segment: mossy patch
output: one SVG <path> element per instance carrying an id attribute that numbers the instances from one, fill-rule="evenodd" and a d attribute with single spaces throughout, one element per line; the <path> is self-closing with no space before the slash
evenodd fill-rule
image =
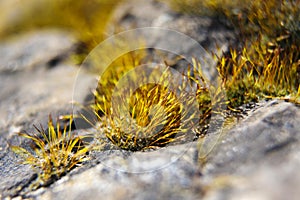
<path id="1" fill-rule="evenodd" d="M 32 145 L 30 146 L 31 150 L 27 150 L 19 146 L 11 146 L 11 148 L 16 154 L 20 155 L 23 159 L 22 163 L 31 165 L 34 170 L 37 170 L 38 180 L 31 185 L 32 189 L 42 186 L 47 185 L 51 183 L 60 178 L 77 166 L 83 162 L 88 160 L 87 154 L 89 150 L 89 148 L 85 146 L 81 136 L 75 136 L 71 133 L 71 129 L 66 125 L 62 128 L 60 127 L 60 123 L 58 120 L 55 126 L 50 116 L 49 118 L 48 125 L 48 129 L 44 130 L 42 127 L 40 128 L 35 127 L 38 133 L 19 133 L 20 136 L 31 140 Z M 62 118 L 68 118 L 69 122 L 71 127 L 73 118 L 70 116 L 65 116 Z"/>
<path id="2" fill-rule="evenodd" d="M 154 71 L 150 76 L 156 76 L 160 81 L 148 84 L 143 84 L 136 88 L 123 91 L 118 95 L 120 104 L 113 104 L 112 99 L 113 92 L 122 76 L 144 63 L 145 53 L 130 52 L 113 62 L 108 70 L 103 74 L 94 93 L 94 101 L 89 105 L 97 117 L 98 121 L 92 122 L 95 127 L 100 126 L 98 133 L 105 136 L 112 144 L 119 148 L 131 151 L 137 151 L 190 141 L 204 135 L 210 119 L 213 112 L 221 114 L 229 110 L 234 110 L 244 104 L 270 98 L 282 98 L 300 105 L 300 52 L 299 25 L 300 6 L 298 0 L 294 1 L 251 1 L 247 0 L 241 1 L 199 0 L 181 1 L 169 0 L 170 4 L 177 10 L 196 15 L 210 15 L 226 18 L 234 29 L 238 30 L 241 43 L 223 55 L 218 60 L 217 68 L 220 77 L 219 87 L 215 87 L 203 76 L 200 63 L 195 59 L 191 66 L 186 66 L 187 73 L 181 75 L 183 81 L 176 85 L 176 90 L 168 90 L 172 81 L 162 74 L 158 74 Z M 19 134 L 35 142 L 38 148 L 34 148 L 34 155 L 21 147 L 11 147 L 14 151 L 24 156 L 25 162 L 40 170 L 40 176 L 43 184 L 54 177 L 59 177 L 68 172 L 79 163 L 83 162 L 89 149 L 83 146 L 75 147 L 81 138 L 71 137 L 71 131 L 65 127 L 62 131 L 55 129 L 51 119 L 49 120 L 48 129 L 49 136 L 43 129 L 38 129 L 39 135 Z M 103 36 L 103 25 L 93 26 L 96 20 L 74 15 L 83 12 L 74 6 L 74 10 L 66 11 L 71 17 L 66 21 L 62 20 L 59 25 L 67 24 L 76 31 L 83 42 L 91 47 Z M 43 21 L 43 17 L 31 22 L 35 26 L 46 26 L 57 23 L 58 19 L 53 17 L 53 22 Z M 79 0 L 76 4 L 81 9 L 91 4 Z M 195 91 L 194 95 L 184 92 L 192 87 Z M 216 110 L 212 109 L 219 104 L 226 105 Z M 23 23 L 27 26 L 29 18 L 25 18 Z M 125 109 L 127 115 L 123 115 L 124 111 L 123 103 L 126 104 Z M 139 81 L 137 76 L 130 81 Z M 172 68 L 167 65 L 163 66 L 169 70 Z M 99 12 L 96 7 L 90 10 Z M 195 101 L 197 110 L 185 108 L 195 108 Z M 90 22 L 81 26 L 84 21 Z M 95 139 L 101 138 L 94 134 Z M 140 82 L 147 82 L 147 80 L 140 80 Z M 59 8 L 53 6 L 54 10 Z"/>

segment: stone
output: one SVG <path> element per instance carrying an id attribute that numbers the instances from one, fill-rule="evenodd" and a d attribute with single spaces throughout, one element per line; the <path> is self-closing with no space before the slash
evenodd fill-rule
<path id="1" fill-rule="evenodd" d="M 104 196 L 109 199 L 160 199 L 164 198 L 175 199 L 239 199 L 243 198 L 248 199 L 282 199 L 287 196 L 291 199 L 296 199 L 299 194 L 297 187 L 300 176 L 297 169 L 299 165 L 299 119 L 300 112 L 299 108 L 291 103 L 277 101 L 263 102 L 244 119 L 240 120 L 237 124 L 227 129 L 222 133 L 220 141 L 208 155 L 205 163 L 200 159 L 204 151 L 201 146 L 210 135 L 198 141 L 179 145 L 171 146 L 148 152 L 130 152 L 115 150 L 93 152 L 91 161 L 82 167 L 75 170 L 52 185 L 48 188 L 42 188 L 27 195 L 44 199 L 78 199 L 83 198 L 90 199 L 99 198 Z"/>
<path id="2" fill-rule="evenodd" d="M 64 61 L 74 48 L 75 43 L 70 41 L 74 39 L 64 32 L 49 30 L 48 33 L 46 30 L 30 33 L 10 41 L 0 44 L 1 56 L 5 56 L 1 59 L 0 80 L 0 164 L 1 195 L 13 196 L 19 192 L 19 190 L 28 185 L 36 176 L 34 172 L 29 166 L 20 165 L 20 158 L 13 153 L 9 148 L 8 144 L 15 145 L 23 144 L 23 138 L 17 137 L 16 133 L 21 131 L 34 132 L 33 124 L 37 125 L 42 124 L 44 128 L 47 128 L 47 121 L 50 114 L 55 119 L 61 115 L 66 114 L 72 114 L 73 110 L 72 106 L 73 94 L 73 89 L 78 73 L 79 67 Z M 89 84 L 81 92 L 83 100 L 90 91 L 88 88 L 94 77 L 85 76 L 82 72 L 80 78 L 82 84 Z M 49 64 L 50 60 L 60 57 L 55 66 Z M 13 61 L 17 67 L 12 69 L 6 64 Z"/>
<path id="3" fill-rule="evenodd" d="M 281 102 L 275 100 L 268 103 L 262 107 L 250 114 L 244 121 L 239 123 L 236 127 L 221 136 L 220 141 L 215 147 L 210 157 L 208 156 L 209 163 L 205 168 L 205 172 L 209 174 L 211 173 L 218 174 L 220 169 L 222 173 L 239 173 L 255 170 L 250 167 L 254 167 L 251 163 L 257 165 L 259 161 L 267 162 L 268 161 L 273 162 L 272 157 L 277 154 L 280 157 L 284 158 L 292 150 L 297 147 L 297 142 L 300 138 L 299 132 L 300 128 L 300 117 L 299 108 L 291 103 Z M 283 160 L 278 160 L 279 165 Z"/>
<path id="4" fill-rule="evenodd" d="M 138 29 L 135 39 L 140 37 L 146 43 L 146 47 L 157 47 L 152 52 L 151 59 L 160 63 L 166 63 L 177 68 L 182 72 L 190 62 L 192 57 L 193 57 L 201 61 L 204 73 L 208 79 L 212 81 L 216 80 L 218 73 L 214 66 L 217 64 L 211 55 L 214 54 L 218 56 L 221 56 L 223 52 L 228 51 L 230 47 L 236 44 L 236 34 L 233 29 L 225 25 L 215 18 L 203 16 L 194 16 L 176 13 L 165 4 L 159 1 L 151 0 L 132 0 L 119 7 L 116 12 L 114 19 L 116 25 L 110 28 L 113 35 L 120 30 L 125 31 Z M 178 55 L 182 56 L 185 59 L 187 59 L 188 63 L 178 61 Z M 151 27 L 158 29 L 149 34 L 147 28 Z M 154 52 L 161 48 L 162 52 Z M 146 28 L 145 34 L 141 29 Z M 116 31 L 114 27 L 119 27 Z M 162 49 L 168 49 L 165 51 Z M 181 33 L 182 37 L 179 36 Z"/>
<path id="5" fill-rule="evenodd" d="M 300 174 L 298 168 L 300 161 L 299 153 L 300 151 L 299 145 L 300 137 L 300 108 L 290 103 L 275 100 L 269 102 L 249 115 L 249 116 L 229 131 L 225 133 L 220 141 L 209 155 L 202 171 L 207 177 L 208 182 L 221 182 L 218 187 L 212 189 L 206 199 L 218 199 L 222 198 L 231 199 L 298 199 L 300 193 L 298 189 L 298 185 L 300 180 Z"/>
<path id="6" fill-rule="evenodd" d="M 151 152 L 138 152 L 127 155 L 120 152 L 103 152 L 97 154 L 97 158 L 101 160 L 99 164 L 81 173 L 70 177 L 63 181 L 53 185 L 50 189 L 45 191 L 40 197 L 43 199 L 63 199 L 67 197 L 69 199 L 78 199 L 82 198 L 91 199 L 104 197 L 108 199 L 163 199 L 167 198 L 176 199 L 199 199 L 202 195 L 202 188 L 196 184 L 201 178 L 199 169 L 193 156 L 194 148 L 191 148 L 191 143 L 178 146 L 170 147 Z M 174 160 L 170 159 L 170 151 L 173 151 Z"/>
<path id="7" fill-rule="evenodd" d="M 60 31 L 50 30 L 42 31 L 29 33 L 25 34 L 20 38 L 16 36 L 0 43 L 0 53 L 1 57 L 0 62 L 0 72 L 5 73 L 12 73 L 16 71 L 23 70 L 26 68 L 30 68 L 40 64 L 44 64 L 48 62 L 50 65 L 54 64 L 68 55 L 75 47 L 75 38 L 69 33 Z"/>

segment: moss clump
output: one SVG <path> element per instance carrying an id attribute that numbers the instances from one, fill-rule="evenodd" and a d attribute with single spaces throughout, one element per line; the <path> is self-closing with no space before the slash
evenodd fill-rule
<path id="1" fill-rule="evenodd" d="M 300 76 L 300 56 L 299 52 L 300 40 L 300 1 L 296 0 L 279 1 L 275 0 L 265 1 L 255 1 L 245 0 L 241 1 L 207 0 L 202 1 L 198 0 L 181 1 L 173 0 L 166 0 L 173 8 L 181 12 L 190 13 L 197 15 L 210 15 L 222 18 L 226 18 L 231 24 L 240 34 L 241 46 L 230 50 L 230 52 L 218 59 L 218 68 L 224 87 L 225 87 L 229 106 L 235 108 L 243 104 L 250 102 L 255 102 L 263 98 L 275 98 L 279 97 L 296 103 L 300 102 L 299 98 L 300 94 L 299 80 Z"/>
<path id="2" fill-rule="evenodd" d="M 188 97 L 182 96 L 174 98 L 165 88 L 157 85 L 146 85 L 136 91 L 127 91 L 128 93 L 133 92 L 134 99 L 123 96 L 123 101 L 129 105 L 130 118 L 141 127 L 137 131 L 128 118 L 117 115 L 118 111 L 111 109 L 110 93 L 118 81 L 125 73 L 118 73 L 110 71 L 109 75 L 104 80 L 110 81 L 100 83 L 95 94 L 96 103 L 94 107 L 95 111 L 104 113 L 104 117 L 99 116 L 99 120 L 103 122 L 103 129 L 107 138 L 120 148 L 130 150 L 139 150 L 155 146 L 162 146 L 166 144 L 175 142 L 177 133 L 182 138 L 186 137 L 197 126 L 201 130 L 195 135 L 204 134 L 212 112 L 225 113 L 227 108 L 215 108 L 218 104 L 222 104 L 232 110 L 244 104 L 268 98 L 282 98 L 299 104 L 300 89 L 299 84 L 299 24 L 293 21 L 299 17 L 299 7 L 296 1 L 249 1 L 245 0 L 244 4 L 232 1 L 201 1 L 197 0 L 185 1 L 171 1 L 171 4 L 182 11 L 197 14 L 207 14 L 226 17 L 240 33 L 242 47 L 231 49 L 229 53 L 218 59 L 217 69 L 221 78 L 220 88 L 213 88 L 210 83 L 206 82 L 201 72 L 201 65 L 194 61 L 192 70 L 185 74 L 186 79 L 191 81 L 197 89 L 196 97 L 198 104 L 198 116 L 190 119 L 194 123 L 188 128 L 180 129 L 178 122 L 182 122 L 184 114 L 176 111 L 181 111 L 181 105 L 177 102 Z M 162 112 L 154 112 L 154 116 L 149 117 L 150 108 L 157 104 L 166 110 L 171 118 L 163 119 Z M 119 66 L 118 71 L 128 69 L 127 64 Z M 155 127 L 164 127 L 159 131 L 155 131 Z M 144 130 L 150 123 L 153 127 Z M 156 119 L 155 123 L 151 123 L 151 119 Z M 226 94 L 221 94 L 223 89 Z M 161 102 L 169 102 L 162 105 Z M 131 69 L 135 67 L 131 65 Z"/>
<path id="3" fill-rule="evenodd" d="M 239 106 L 245 103 L 254 102 L 264 98 L 274 98 L 281 97 L 299 103 L 299 55 L 299 46 L 292 44 L 289 49 L 285 49 L 278 46 L 273 47 L 272 50 L 268 49 L 263 45 L 262 46 L 259 38 L 258 40 L 248 45 L 248 48 L 244 47 L 241 51 L 232 50 L 228 56 L 222 57 L 218 65 L 218 69 L 226 90 L 228 100 L 230 106 L 235 107 Z"/>
<path id="4" fill-rule="evenodd" d="M 142 71 L 131 76 L 126 84 L 119 90 L 115 91 L 116 84 L 119 80 L 117 70 L 108 71 L 111 77 L 104 76 L 110 81 L 100 81 L 97 89 L 95 93 L 95 102 L 92 106 L 101 124 L 101 129 L 106 136 L 115 146 L 125 150 L 136 151 L 151 148 L 161 147 L 171 143 L 171 144 L 187 141 L 191 141 L 197 137 L 197 133 L 190 131 L 198 127 L 201 115 L 208 119 L 209 115 L 206 111 L 200 112 L 196 96 L 196 88 L 205 88 L 200 85 L 201 79 L 197 82 L 195 77 L 192 78 L 190 74 L 186 75 L 180 75 L 175 82 L 171 79 L 175 77 L 170 77 L 171 72 L 171 68 L 167 67 L 155 66 L 151 72 L 147 75 L 148 70 Z M 123 65 L 118 68 L 124 69 L 129 67 Z M 156 77 L 156 82 L 151 81 L 151 77 Z M 133 87 L 136 83 L 140 83 L 137 88 Z M 161 69 L 165 69 L 164 73 L 160 73 Z M 193 88 L 195 92 L 187 92 Z M 205 101 L 211 101 L 206 98 Z"/>
<path id="5" fill-rule="evenodd" d="M 147 63 L 145 59 L 147 54 L 145 50 L 135 50 L 137 51 L 132 51 L 125 54 L 113 61 L 103 74 L 102 73 L 96 90 L 94 93 L 95 99 L 95 108 L 98 115 L 106 114 L 110 113 L 111 103 L 111 98 L 113 90 L 120 79 L 127 73 L 131 70 L 140 65 Z M 88 70 L 98 75 L 99 71 L 101 71 L 101 64 L 96 63 L 94 69 Z M 109 53 L 112 51 L 119 51 L 116 49 L 105 48 L 106 52 Z M 106 65 L 102 67 L 107 67 Z"/>
<path id="6" fill-rule="evenodd" d="M 34 126 L 39 134 L 33 133 L 34 134 L 24 133 L 19 133 L 19 135 L 30 140 L 33 144 L 30 151 L 18 146 L 11 146 L 11 149 L 16 153 L 22 156 L 23 160 L 22 164 L 27 164 L 32 165 L 33 169 L 38 170 L 38 179 L 32 187 L 37 187 L 41 185 L 45 185 L 49 184 L 58 179 L 64 175 L 84 161 L 88 160 L 87 153 L 90 149 L 84 145 L 83 141 L 83 137 L 71 135 L 71 129 L 66 127 L 66 124 L 62 130 L 61 129 L 59 121 L 57 121 L 56 126 L 53 123 L 51 117 L 49 117 L 48 125 L 48 129 L 47 131 L 42 128 L 38 128 Z M 69 119 L 69 126 L 73 125 L 72 124 L 72 117 L 68 117 Z"/>

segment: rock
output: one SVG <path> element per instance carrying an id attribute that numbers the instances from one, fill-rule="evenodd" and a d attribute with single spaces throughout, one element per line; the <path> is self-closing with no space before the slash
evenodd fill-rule
<path id="1" fill-rule="evenodd" d="M 300 117 L 299 108 L 291 103 L 281 102 L 274 100 L 254 112 L 249 116 L 244 121 L 240 123 L 233 129 L 228 132 L 223 134 L 220 143 L 216 145 L 216 146 L 211 154 L 207 159 L 210 163 L 205 166 L 205 172 L 209 174 L 228 173 L 237 173 L 248 172 L 255 169 L 250 167 L 258 166 L 257 165 L 259 161 L 267 162 L 271 162 L 274 155 L 278 154 L 278 157 L 285 158 L 292 149 L 297 147 L 297 143 L 300 138 L 299 132 L 300 128 Z M 278 160 L 279 165 L 283 160 Z"/>
<path id="2" fill-rule="evenodd" d="M 1 193 L 0 198 L 7 196 L 14 196 L 20 192 L 23 189 L 29 186 L 29 185 L 36 177 L 36 175 L 34 171 L 27 165 L 20 164 L 20 160 L 13 152 L 6 150 L 2 152 L 1 151 L 0 164 L 1 162 L 0 169 L 0 176 L 1 180 L 0 189 Z M 1 140 L 3 140 L 2 137 Z"/>
<path id="3" fill-rule="evenodd" d="M 174 30 L 187 35 L 198 42 L 207 50 L 219 54 L 227 50 L 228 46 L 233 44 L 235 41 L 235 32 L 230 28 L 226 26 L 218 20 L 211 17 L 201 16 L 193 16 L 185 14 L 179 14 L 170 9 L 167 4 L 154 0 L 129 0 L 117 10 L 114 19 L 117 24 L 118 29 L 123 30 L 127 30 L 146 27 L 155 27 Z M 191 52 L 183 52 L 186 53 L 193 53 Z M 167 40 L 167 37 L 163 38 Z M 221 49 L 217 49 L 218 46 Z"/>
<path id="4" fill-rule="evenodd" d="M 30 68 L 40 64 L 45 64 L 48 62 L 53 65 L 61 59 L 63 59 L 74 49 L 75 45 L 75 40 L 69 33 L 52 30 L 53 31 L 47 30 L 48 31 L 43 31 L 28 33 L 22 36 L 21 38 L 17 37 L 12 38 L 8 41 L 2 42 L 0 44 L 0 53 L 1 57 L 0 62 L 0 72 L 5 73 L 5 72 L 10 73 L 28 68 Z"/>
<path id="5" fill-rule="evenodd" d="M 235 127 L 222 136 L 221 141 L 208 156 L 207 161 L 203 169 L 203 174 L 207 175 L 207 178 L 214 182 L 222 178 L 222 186 L 213 190 L 207 199 L 219 199 L 219 197 L 227 197 L 224 199 L 279 199 L 297 199 L 300 194 L 298 187 L 300 180 L 300 174 L 298 168 L 300 161 L 299 153 L 300 151 L 300 108 L 290 103 L 275 100 L 268 103 L 254 112 Z"/>
<path id="6" fill-rule="evenodd" d="M 173 11 L 165 4 L 161 2 L 153 0 L 132 0 L 130 1 L 126 1 L 116 12 L 114 19 L 117 25 L 118 29 L 111 28 L 113 33 L 119 30 L 132 31 L 138 28 L 134 41 L 128 43 L 136 42 L 136 38 L 142 38 L 142 42 L 146 42 L 146 47 L 152 48 L 151 49 L 152 56 L 150 60 L 157 61 L 161 63 L 165 61 L 170 65 L 174 65 L 181 71 L 185 69 L 188 63 L 185 62 L 181 63 L 177 61 L 179 55 L 186 59 L 190 62 L 192 57 L 197 58 L 201 62 L 204 73 L 209 80 L 215 80 L 219 72 L 213 66 L 217 65 L 211 55 L 212 53 L 221 56 L 223 52 L 228 51 L 230 46 L 237 43 L 235 42 L 236 35 L 233 29 L 226 26 L 218 20 L 211 17 L 199 16 L 192 16 L 184 14 L 178 14 Z M 146 29 L 150 27 L 158 30 L 150 32 Z M 160 51 L 157 53 L 153 52 L 153 48 Z M 145 32 L 140 30 L 146 27 Z"/>
<path id="7" fill-rule="evenodd" d="M 14 155 L 8 147 L 8 142 L 14 145 L 19 145 L 23 143 L 23 139 L 17 137 L 16 133 L 21 131 L 34 132 L 33 124 L 37 125 L 42 124 L 46 129 L 49 113 L 55 119 L 62 114 L 72 114 L 73 111 L 71 103 L 73 99 L 73 88 L 77 78 L 78 66 L 63 62 L 67 55 L 70 54 L 74 46 L 73 38 L 63 32 L 49 30 L 48 33 L 45 29 L 44 31 L 31 33 L 14 40 L 0 44 L 0 48 L 2 59 L 1 58 L 0 81 L 0 175 L 1 185 L 0 189 L 2 195 L 14 196 L 22 188 L 31 182 L 35 175 L 34 171 L 28 166 L 20 165 L 20 159 Z M 89 84 L 80 92 L 82 99 L 91 91 L 87 89 L 90 85 L 90 81 L 93 81 L 93 77 L 84 75 L 82 72 L 80 78 L 82 84 Z M 63 58 L 57 61 L 56 65 L 49 65 L 49 61 L 58 57 Z M 6 64 L 13 61 L 17 67 L 12 69 Z"/>
<path id="8" fill-rule="evenodd" d="M 200 199 L 261 199 L 284 199 L 287 195 L 291 199 L 295 199 L 299 194 L 297 188 L 300 176 L 297 169 L 299 165 L 299 119 L 300 112 L 299 108 L 292 104 L 275 100 L 267 103 L 262 103 L 259 108 L 236 125 L 226 130 L 220 143 L 215 146 L 204 164 L 199 159 L 204 151 L 200 148 L 206 138 L 195 142 L 162 148 L 156 151 L 131 153 L 124 151 L 115 150 L 98 152 L 93 154 L 91 162 L 69 174 L 48 188 L 43 188 L 28 195 L 45 199 L 78 199 L 82 198 L 93 199 L 104 196 L 109 199 Z"/>
<path id="9" fill-rule="evenodd" d="M 45 191 L 41 197 L 43 199 L 72 199 L 78 199 L 82 198 L 89 199 L 104 197 L 108 199 L 182 199 L 199 199 L 202 195 L 202 190 L 201 186 L 197 184 L 200 180 L 200 173 L 197 164 L 197 160 L 194 156 L 195 148 L 196 143 L 170 147 L 152 152 L 127 153 L 115 152 L 101 152 L 97 154 L 97 158 L 101 163 L 85 171 L 65 179 L 65 180 L 54 185 L 50 189 Z"/>

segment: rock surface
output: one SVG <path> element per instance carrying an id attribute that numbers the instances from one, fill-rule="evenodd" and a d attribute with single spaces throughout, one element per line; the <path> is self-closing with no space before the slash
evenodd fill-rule
<path id="1" fill-rule="evenodd" d="M 157 53 L 153 53 L 151 58 L 155 60 L 158 56 L 158 61 L 163 63 L 165 60 L 169 65 L 173 65 L 179 68 L 188 64 L 178 62 L 176 58 L 179 54 L 189 61 L 190 61 L 192 57 L 200 60 L 205 74 L 208 79 L 212 80 L 216 79 L 218 73 L 213 66 L 215 66 L 215 62 L 211 56 L 212 52 L 219 56 L 226 51 L 232 46 L 236 44 L 236 35 L 232 28 L 227 27 L 216 18 L 202 16 L 202 17 L 176 13 L 170 9 L 167 5 L 155 0 L 131 0 L 125 2 L 125 5 L 116 10 L 115 19 L 117 26 L 115 25 L 111 28 L 113 32 L 132 30 L 137 29 L 135 28 L 141 29 L 149 27 L 157 28 L 157 31 L 153 31 L 149 35 L 148 30 L 145 30 L 146 33 L 138 33 L 135 38 L 141 35 L 145 35 L 145 40 L 147 47 L 156 47 L 156 49 L 166 49 L 167 51 Z M 179 33 L 189 38 L 189 39 L 180 36 Z M 115 26 L 118 30 L 113 30 Z"/>
<path id="2" fill-rule="evenodd" d="M 0 151 L 0 177 L 1 181 L 0 188 L 2 195 L 13 195 L 31 179 L 33 178 L 33 172 L 28 166 L 20 165 L 19 160 L 8 148 L 8 142 L 14 145 L 20 145 L 20 138 L 16 137 L 16 133 L 23 130 L 29 132 L 33 131 L 33 124 L 46 126 L 49 113 L 55 118 L 62 114 L 70 114 L 72 110 L 71 102 L 73 98 L 73 87 L 77 77 L 78 67 L 63 62 L 72 49 L 74 49 L 75 42 L 69 34 L 59 31 L 53 31 L 49 30 L 27 34 L 20 38 L 5 42 L 0 45 L 1 56 L 4 56 L 0 64 L 2 70 L 0 70 Z M 87 81 L 91 81 L 91 77 L 80 76 Z M 17 67 L 10 68 L 9 63 L 15 63 Z M 83 98 L 89 91 L 82 92 Z M 55 66 L 52 61 L 56 60 Z"/>
<path id="3" fill-rule="evenodd" d="M 297 199 L 300 195 L 298 187 L 300 183 L 300 174 L 298 168 L 300 161 L 300 108 L 292 103 L 277 100 L 262 102 L 243 119 L 233 126 L 227 126 L 217 132 L 211 133 L 199 141 L 173 146 L 169 146 L 153 151 L 135 153 L 117 150 L 109 150 L 91 153 L 91 160 L 82 166 L 75 169 L 51 185 L 34 191 L 29 191 L 29 186 L 36 179 L 36 174 L 29 166 L 19 164 L 20 158 L 10 151 L 8 142 L 14 145 L 26 145 L 23 139 L 15 136 L 20 130 L 33 131 L 32 124 L 42 124 L 45 128 L 50 112 L 54 118 L 62 114 L 70 114 L 72 110 L 73 91 L 78 75 L 78 67 L 68 63 L 64 59 L 73 51 L 75 43 L 69 34 L 58 31 L 46 31 L 34 32 L 7 42 L 0 44 L 0 54 L 3 58 L 0 63 L 0 198 L 10 199 L 10 197 L 40 199 L 143 199 L 205 199 L 209 200 L 228 199 Z M 232 41 L 233 33 L 214 19 L 208 18 L 198 18 L 174 13 L 166 6 L 151 0 L 152 1 L 134 1 L 123 6 L 122 11 L 117 11 L 116 21 L 126 29 L 149 26 L 155 26 L 175 29 L 192 37 L 202 44 L 205 48 L 217 52 L 214 41 L 225 50 Z M 81 73 L 80 78 L 82 88 L 75 87 L 80 90 L 78 98 L 84 99 L 95 85 L 94 79 L 92 75 Z M 77 131 L 96 131 L 83 129 Z M 152 42 L 160 42 L 153 38 Z M 186 54 L 193 50 L 187 49 Z"/>
<path id="4" fill-rule="evenodd" d="M 55 63 L 67 56 L 75 46 L 74 44 L 75 40 L 71 35 L 66 33 L 53 30 L 53 31 L 48 30 L 46 31 L 42 31 L 30 33 L 24 35 L 20 38 L 16 37 L 6 42 L 2 42 L 0 46 L 0 53 L 1 57 L 0 64 L 0 69 L 1 73 L 12 73 L 16 71 L 19 71 L 33 67 L 40 64 L 45 64 L 47 61 L 49 65 L 55 65 Z"/>
<path id="5" fill-rule="evenodd" d="M 299 122 L 300 109 L 292 104 L 278 101 L 273 101 L 268 103 L 264 103 L 255 111 L 236 125 L 225 132 L 209 154 L 205 164 L 201 163 L 202 153 L 209 151 L 200 148 L 204 140 L 187 144 L 166 147 L 156 151 L 131 153 L 114 150 L 115 151 L 98 152 L 91 161 L 92 165 L 83 167 L 80 173 L 75 171 L 54 184 L 48 188 L 43 188 L 30 194 L 33 198 L 38 196 L 43 199 L 92 199 L 102 197 L 109 199 L 210 199 L 283 199 L 287 196 L 291 199 L 296 199 L 299 195 L 298 186 L 300 175 L 297 169 L 300 161 L 299 152 Z"/>
<path id="6" fill-rule="evenodd" d="M 267 103 L 225 134 L 224 135 L 220 144 L 216 146 L 207 159 L 207 162 L 203 169 L 203 174 L 207 175 L 208 179 L 221 179 L 220 188 L 212 190 L 208 199 L 218 199 L 225 197 L 229 199 L 298 199 L 300 193 L 298 189 L 300 178 L 300 173 L 297 169 L 300 163 L 300 108 L 290 103 L 282 102 L 276 100 Z"/>

